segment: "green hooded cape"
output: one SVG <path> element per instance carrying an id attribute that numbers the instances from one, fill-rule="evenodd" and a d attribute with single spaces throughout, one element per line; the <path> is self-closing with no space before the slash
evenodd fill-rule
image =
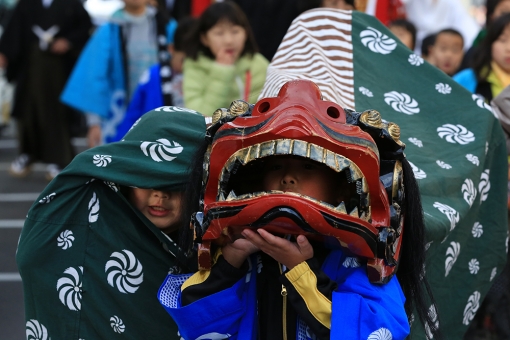
<path id="1" fill-rule="evenodd" d="M 314 81 L 321 90 L 324 98 L 360 112 L 371 108 L 380 112 L 383 119 L 399 124 L 401 131 L 400 139 L 407 145 L 405 153 L 412 166 L 420 187 L 426 227 L 427 249 L 427 268 L 415 268 L 424 271 L 432 288 L 437 304 L 429 308 L 446 339 L 461 339 L 495 278 L 501 271 L 506 261 L 508 248 L 507 205 L 507 163 L 505 139 L 499 122 L 495 118 L 489 105 L 463 88 L 441 71 L 429 64 L 402 44 L 379 20 L 363 13 L 328 9 L 315 9 L 302 14 L 293 22 L 268 68 L 266 83 L 260 97 L 274 97 L 285 82 L 294 79 L 308 79 Z M 429 331 L 418 322 L 411 322 L 411 339 L 424 339 L 432 337 Z"/>
<path id="2" fill-rule="evenodd" d="M 179 261 L 180 251 L 175 243 L 158 229 L 126 200 L 119 190 L 119 186 L 147 188 L 160 188 L 173 191 L 182 190 L 191 159 L 204 137 L 205 122 L 202 116 L 193 111 L 172 107 L 162 107 L 145 114 L 126 135 L 123 141 L 90 149 L 78 155 L 66 169 L 49 184 L 31 208 L 22 231 L 16 258 L 23 281 L 25 305 L 27 339 L 178 339 L 177 327 L 155 298 L 159 287 L 169 272 L 178 272 L 186 267 L 185 260 Z"/>

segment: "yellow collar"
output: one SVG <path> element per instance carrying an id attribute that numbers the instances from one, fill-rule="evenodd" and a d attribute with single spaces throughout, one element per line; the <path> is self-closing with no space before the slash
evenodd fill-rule
<path id="1" fill-rule="evenodd" d="M 489 77 L 493 74 L 496 79 L 490 79 L 492 80 L 496 80 L 497 78 L 497 81 L 502 88 L 504 88 L 510 85 L 510 74 L 501 68 L 498 64 L 493 61 L 492 60 L 491 65 L 492 71 L 490 76 Z"/>

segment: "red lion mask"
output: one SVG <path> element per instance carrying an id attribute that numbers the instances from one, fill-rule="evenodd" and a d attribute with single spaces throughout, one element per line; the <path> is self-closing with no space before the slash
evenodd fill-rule
<path id="1" fill-rule="evenodd" d="M 322 100 L 320 90 L 313 82 L 301 80 L 287 82 L 281 89 L 277 97 L 260 99 L 254 106 L 241 101 L 235 101 L 228 110 L 220 109 L 215 112 L 212 125 L 207 129 L 211 144 L 204 159 L 203 189 L 201 207 L 204 211 L 195 215 L 193 224 L 199 247 L 199 265 L 201 269 L 210 268 L 210 243 L 225 238 L 236 239 L 243 228 L 263 228 L 274 234 L 302 234 L 342 248 L 349 254 L 366 259 L 370 282 L 385 283 L 395 274 L 399 262 L 404 217 L 401 208 L 404 197 L 402 164 L 404 145 L 399 139 L 401 131 L 396 124 L 383 121 L 377 111 L 369 110 L 360 113 L 345 109 L 332 102 Z M 260 164 L 268 157 L 282 155 L 306 158 L 325 165 L 343 177 L 349 194 L 347 200 L 336 206 L 297 193 L 277 191 L 262 192 L 255 184 L 260 183 Z"/>

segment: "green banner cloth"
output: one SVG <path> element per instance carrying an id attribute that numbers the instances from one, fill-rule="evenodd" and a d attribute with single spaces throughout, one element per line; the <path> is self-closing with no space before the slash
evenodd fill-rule
<path id="1" fill-rule="evenodd" d="M 269 67 L 266 84 L 260 97 L 274 97 L 285 82 L 294 79 L 308 79 L 317 83 L 326 99 L 358 111 L 377 109 L 385 120 L 397 123 L 401 130 L 401 140 L 407 145 L 405 154 L 412 165 L 420 186 L 426 226 L 427 250 L 427 265 L 424 269 L 438 304 L 430 307 L 430 313 L 439 314 L 437 321 L 446 339 L 461 339 L 491 285 L 504 266 L 508 249 L 507 206 L 507 163 L 505 139 L 500 125 L 493 115 L 489 105 L 460 86 L 444 73 L 429 64 L 406 47 L 377 19 L 359 12 L 317 9 L 302 14 L 292 24 Z M 427 339 L 432 335 L 418 322 L 411 322 L 411 339 Z"/>
<path id="2" fill-rule="evenodd" d="M 123 141 L 92 148 L 78 155 L 67 168 L 49 184 L 31 208 L 22 231 L 16 258 L 23 282 L 25 305 L 27 339 L 87 339 L 179 339 L 177 327 L 156 299 L 157 292 L 168 272 L 178 272 L 185 266 L 177 258 L 179 251 L 175 243 L 128 203 L 119 190 L 120 186 L 172 190 L 182 190 L 192 156 L 203 139 L 205 132 L 205 122 L 202 116 L 193 111 L 172 107 L 162 107 L 145 114 L 126 135 Z"/>

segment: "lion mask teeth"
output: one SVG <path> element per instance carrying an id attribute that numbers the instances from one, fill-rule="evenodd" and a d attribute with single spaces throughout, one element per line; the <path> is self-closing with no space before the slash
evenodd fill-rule
<path id="1" fill-rule="evenodd" d="M 218 192 L 217 201 L 228 201 L 228 202 L 252 199 L 264 196 L 282 194 L 298 197 L 318 204 L 335 212 L 348 215 L 368 221 L 371 221 L 369 188 L 367 180 L 358 166 L 349 159 L 315 144 L 299 140 L 289 139 L 278 139 L 255 144 L 239 150 L 229 157 L 222 169 L 218 185 Z M 229 190 L 227 189 L 230 177 L 235 174 L 238 168 L 256 160 L 271 156 L 277 156 L 280 155 L 286 155 L 306 158 L 325 165 L 338 173 L 344 172 L 348 183 L 355 183 L 356 187 L 356 192 L 359 197 L 359 202 L 352 208 L 348 210 L 346 203 L 342 202 L 336 206 L 318 200 L 312 197 L 291 192 L 285 192 L 276 190 L 247 193 L 237 195 L 233 189 Z"/>

